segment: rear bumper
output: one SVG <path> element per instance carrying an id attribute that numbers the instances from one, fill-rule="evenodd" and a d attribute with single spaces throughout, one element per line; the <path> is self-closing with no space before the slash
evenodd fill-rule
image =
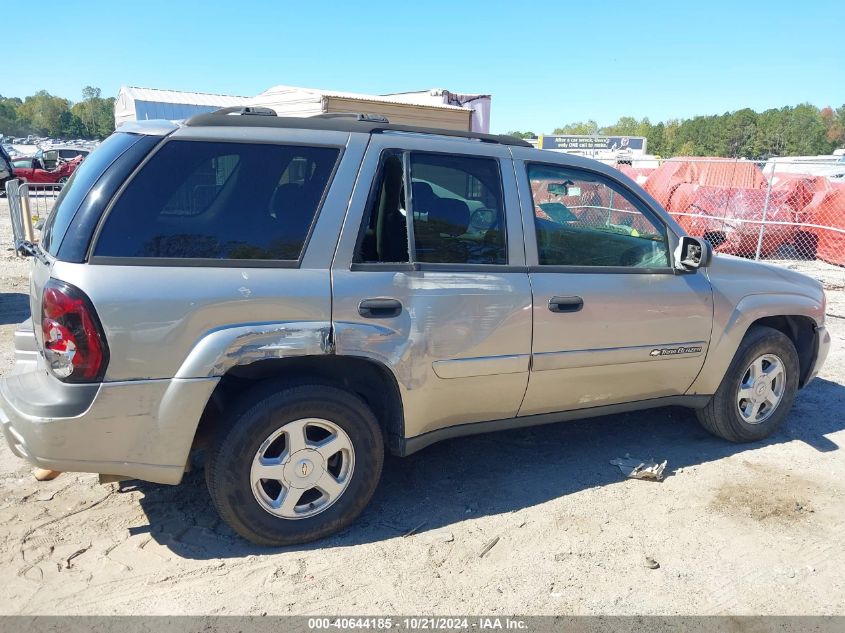
<path id="1" fill-rule="evenodd" d="M 26 352 L 26 341 L 22 340 L 25 349 L 17 348 L 15 372 L 0 379 L 0 423 L 7 441 L 15 454 L 40 467 L 60 471 L 91 472 L 172 484 L 181 480 L 199 419 L 211 393 L 217 383 L 218 378 L 125 381 L 88 385 L 68 385 L 54 378 L 44 367 L 37 353 Z"/>

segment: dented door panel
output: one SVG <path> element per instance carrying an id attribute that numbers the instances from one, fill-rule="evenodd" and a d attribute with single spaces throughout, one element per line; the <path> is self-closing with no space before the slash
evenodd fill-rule
<path id="1" fill-rule="evenodd" d="M 406 438 L 449 425 L 512 417 L 516 415 L 527 385 L 531 326 L 531 298 L 527 275 L 522 273 L 374 272 L 336 270 L 334 274 L 334 328 L 337 353 L 370 358 L 391 369 L 400 387 L 404 409 Z M 381 319 L 356 319 L 358 304 L 362 297 L 389 297 L 399 300 L 404 307 L 399 317 Z"/>

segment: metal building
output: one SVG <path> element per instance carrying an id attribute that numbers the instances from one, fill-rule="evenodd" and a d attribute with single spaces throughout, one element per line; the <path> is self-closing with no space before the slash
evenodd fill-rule
<path id="1" fill-rule="evenodd" d="M 180 120 L 188 118 L 196 114 L 214 111 L 220 108 L 241 105 L 246 102 L 247 97 L 202 93 L 197 93 L 128 86 L 122 86 L 115 101 L 114 110 L 116 127 L 125 122 L 129 121 L 155 119 Z"/>
<path id="2" fill-rule="evenodd" d="M 489 133 L 491 96 L 487 95 L 453 93 L 447 90 L 437 89 L 386 95 L 376 95 L 278 85 L 252 97 L 247 97 L 185 92 L 134 87 L 122 87 L 115 103 L 115 126 L 127 121 L 150 119 L 182 120 L 196 114 L 224 107 L 243 105 L 262 106 L 274 109 L 281 116 L 313 116 L 318 114 L 360 112 L 383 115 L 393 123 Z"/>

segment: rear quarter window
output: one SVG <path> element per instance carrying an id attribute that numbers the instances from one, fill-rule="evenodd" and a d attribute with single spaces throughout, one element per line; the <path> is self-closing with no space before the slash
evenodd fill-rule
<path id="1" fill-rule="evenodd" d="M 43 228 L 42 248 L 53 255 L 57 255 L 60 245 L 69 226 L 86 196 L 110 165 L 128 149 L 143 137 L 126 133 L 115 133 L 103 142 L 74 172 L 68 182 L 63 188 Z"/>
<path id="2" fill-rule="evenodd" d="M 338 148 L 228 142 L 170 140 L 156 152 L 128 185 L 109 213 L 94 249 L 94 257 L 220 260 L 298 260 L 334 170 L 340 152 Z"/>

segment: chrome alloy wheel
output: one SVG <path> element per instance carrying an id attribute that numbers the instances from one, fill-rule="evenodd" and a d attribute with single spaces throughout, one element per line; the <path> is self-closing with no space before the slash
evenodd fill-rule
<path id="1" fill-rule="evenodd" d="M 765 354 L 754 360 L 744 372 L 737 394 L 737 407 L 742 420 L 750 424 L 760 424 L 769 418 L 783 399 L 786 383 L 786 374 L 783 361 L 777 356 L 772 354 Z"/>
<path id="2" fill-rule="evenodd" d="M 279 518 L 298 519 L 310 517 L 324 511 L 339 499 L 349 485 L 354 470 L 354 448 L 346 432 L 337 425 L 328 420 L 316 418 L 304 418 L 287 423 L 267 438 L 258 449 L 252 463 L 250 481 L 254 496 L 263 509 Z"/>

